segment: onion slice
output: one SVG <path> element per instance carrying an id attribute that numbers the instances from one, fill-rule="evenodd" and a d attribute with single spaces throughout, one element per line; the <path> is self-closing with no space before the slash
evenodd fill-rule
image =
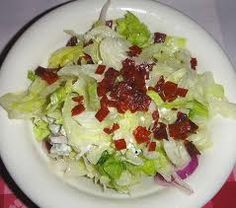
<path id="1" fill-rule="evenodd" d="M 176 172 L 178 176 L 182 179 L 184 179 L 191 175 L 196 169 L 198 166 L 198 159 L 197 155 L 193 155 L 191 158 L 190 162 L 186 165 L 183 169 L 179 170 Z"/>

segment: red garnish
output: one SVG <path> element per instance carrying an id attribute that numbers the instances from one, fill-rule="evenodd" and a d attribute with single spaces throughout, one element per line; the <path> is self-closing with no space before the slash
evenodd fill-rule
<path id="1" fill-rule="evenodd" d="M 153 120 L 158 121 L 159 119 L 159 114 L 158 110 L 155 110 L 152 114 L 152 116 Z"/>
<path id="2" fill-rule="evenodd" d="M 79 103 L 77 104 L 81 104 L 84 99 L 84 97 L 82 96 L 76 96 L 78 97 L 73 97 L 72 99 L 73 101 Z"/>
<path id="3" fill-rule="evenodd" d="M 114 141 L 116 149 L 119 150 L 126 149 L 126 143 L 124 139 L 118 139 L 120 140 L 116 140 Z"/>
<path id="4" fill-rule="evenodd" d="M 77 37 L 76 36 L 72 36 L 68 41 L 66 45 L 67 46 L 76 46 L 78 42 L 77 39 Z"/>
<path id="5" fill-rule="evenodd" d="M 172 101 L 176 99 L 177 97 L 177 84 L 173 83 L 174 82 L 167 81 L 163 86 L 163 94 L 165 98 L 166 101 Z"/>
<path id="6" fill-rule="evenodd" d="M 116 101 L 117 105 L 118 106 L 116 106 L 119 113 L 123 113 L 130 109 L 131 112 L 142 111 L 147 111 L 151 101 L 149 97 L 146 94 L 139 90 L 134 87 L 127 82 L 122 81 L 115 85 L 110 94 L 111 98 Z"/>
<path id="7" fill-rule="evenodd" d="M 104 75 L 104 79 L 100 82 L 98 84 L 97 92 L 99 97 L 103 96 L 109 91 L 112 89 L 116 79 L 119 75 L 119 72 L 113 68 L 110 67 L 105 73 Z"/>
<path id="8" fill-rule="evenodd" d="M 177 91 L 177 95 L 181 97 L 185 97 L 188 91 L 188 89 L 180 88 L 178 88 Z"/>
<path id="9" fill-rule="evenodd" d="M 85 107 L 82 105 L 84 104 L 80 104 L 76 106 L 71 110 L 72 117 L 73 116 L 77 115 L 81 113 L 85 110 Z"/>
<path id="10" fill-rule="evenodd" d="M 165 82 L 164 78 L 165 77 L 161 76 L 158 81 L 154 88 L 153 87 L 149 87 L 150 90 L 154 90 L 155 91 L 159 94 L 163 101 L 171 102 L 171 101 L 175 100 L 178 96 L 183 97 L 185 97 L 188 91 L 188 90 L 183 88 L 179 88 L 177 84 L 174 83 L 169 81 Z"/>
<path id="11" fill-rule="evenodd" d="M 40 66 L 35 70 L 35 74 L 39 76 L 40 77 L 50 85 L 57 81 L 59 78 L 57 74 L 52 70 L 54 69 L 45 68 Z"/>
<path id="12" fill-rule="evenodd" d="M 184 143 L 187 150 L 187 151 L 191 157 L 198 155 L 200 155 L 201 154 L 197 148 L 191 141 L 185 140 L 185 142 Z"/>
<path id="13" fill-rule="evenodd" d="M 149 141 L 149 135 L 152 133 L 145 128 L 146 127 L 138 126 L 133 132 L 133 134 L 135 138 L 137 143 L 139 144 L 144 143 Z"/>
<path id="14" fill-rule="evenodd" d="M 88 64 L 94 64 L 94 63 L 91 56 L 85 53 L 85 55 L 83 57 L 87 63 Z"/>
<path id="15" fill-rule="evenodd" d="M 166 34 L 157 32 L 155 33 L 154 34 L 154 43 L 164 43 L 166 38 Z"/>
<path id="16" fill-rule="evenodd" d="M 148 151 L 155 151 L 156 149 L 156 142 L 150 142 L 148 145 Z"/>
<path id="17" fill-rule="evenodd" d="M 166 127 L 166 124 L 165 124 L 161 122 L 155 122 L 154 126 L 152 130 L 154 135 L 154 138 L 158 140 L 165 139 L 167 140 L 168 138 Z"/>
<path id="18" fill-rule="evenodd" d="M 190 62 L 191 66 L 192 69 L 195 70 L 196 70 L 197 63 L 197 59 L 195 58 L 191 58 Z"/>
<path id="19" fill-rule="evenodd" d="M 98 111 L 95 116 L 97 119 L 97 120 L 101 121 L 100 122 L 104 120 L 105 118 L 109 113 L 109 109 L 107 107 L 103 107 L 99 110 Z"/>
<path id="20" fill-rule="evenodd" d="M 106 66 L 104 65 L 98 65 L 98 66 L 95 73 L 98 74 L 103 74 L 106 68 Z"/>
<path id="21" fill-rule="evenodd" d="M 113 24 L 113 21 L 111 20 L 107 20 L 105 23 L 105 25 L 111 28 L 112 28 Z"/>
<path id="22" fill-rule="evenodd" d="M 129 51 L 127 52 L 128 56 L 133 57 L 138 56 L 140 53 L 141 55 L 142 49 L 136 45 L 132 45 L 134 46 L 129 47 Z"/>
<path id="23" fill-rule="evenodd" d="M 177 117 L 177 119 L 175 123 L 171 124 L 168 125 L 169 133 L 170 136 L 175 139 L 186 139 L 191 133 L 195 133 L 198 128 L 198 126 L 187 117 L 187 115 L 181 112 L 178 112 Z"/>
<path id="24" fill-rule="evenodd" d="M 120 128 L 119 124 L 115 123 L 114 123 L 112 127 L 113 128 L 104 128 L 103 131 L 108 134 L 110 134 L 119 129 Z"/>

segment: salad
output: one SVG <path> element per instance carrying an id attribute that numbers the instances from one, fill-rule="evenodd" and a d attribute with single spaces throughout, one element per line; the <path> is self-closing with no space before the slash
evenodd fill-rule
<path id="1" fill-rule="evenodd" d="M 47 66 L 37 66 L 34 70 L 30 70 L 27 76 L 31 83 L 26 91 L 14 93 L 8 93 L 0 97 L 0 104 L 8 113 L 9 119 L 28 119 L 32 121 L 34 134 L 37 141 L 43 143 L 46 148 L 48 156 L 55 164 L 60 164 L 65 177 L 87 177 L 99 184 L 104 188 L 110 188 L 122 193 L 129 193 L 133 186 L 140 183 L 145 177 L 152 177 L 155 183 L 165 186 L 175 186 L 183 189 L 189 193 L 194 192 L 184 180 L 194 172 L 198 166 L 199 158 L 212 143 L 208 133 L 208 122 L 217 114 L 228 117 L 236 117 L 236 105 L 228 101 L 224 94 L 223 86 L 215 82 L 213 76 L 210 72 L 198 73 L 198 61 L 186 47 L 187 42 L 186 38 L 169 35 L 162 32 L 152 32 L 134 13 L 127 11 L 123 17 L 113 20 L 106 20 L 106 13 L 111 1 L 107 1 L 101 11 L 100 17 L 85 34 L 78 34 L 71 30 L 65 31 L 70 37 L 65 46 L 57 50 L 49 57 Z"/>

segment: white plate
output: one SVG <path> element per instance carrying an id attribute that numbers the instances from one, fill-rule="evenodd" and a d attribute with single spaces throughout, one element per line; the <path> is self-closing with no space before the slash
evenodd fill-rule
<path id="1" fill-rule="evenodd" d="M 129 196 L 103 193 L 86 181 L 79 180 L 78 189 L 73 188 L 56 177 L 47 167 L 45 158 L 39 146 L 35 143 L 29 123 L 22 121 L 8 120 L 6 112 L 0 109 L 0 118 L 1 136 L 0 143 L 1 157 L 12 177 L 23 191 L 37 204 L 41 207 L 73 208 L 78 207 L 117 208 L 121 207 L 136 208 L 158 207 L 163 208 L 191 208 L 203 206 L 220 188 L 229 174 L 235 162 L 236 142 L 235 138 L 236 134 L 235 130 L 236 122 L 225 119 L 214 120 L 211 125 L 211 130 L 214 146 L 201 157 L 199 169 L 186 181 L 194 188 L 194 194 L 188 195 L 173 188 L 158 190 L 155 185 L 147 185 L 140 188 L 133 196 Z M 11 50 L 5 60 L 0 73 L 0 95 L 7 92 L 25 89 L 29 83 L 26 79 L 27 70 L 45 63 L 50 53 L 59 47 L 63 46 L 68 38 L 63 32 L 64 29 L 73 29 L 79 33 L 84 33 L 97 18 L 104 1 L 100 0 L 88 0 L 74 2 L 52 11 L 34 24 L 24 33 Z M 108 13 L 109 19 L 120 17 L 127 10 L 133 11 L 154 31 L 164 32 L 169 34 L 183 36 L 188 39 L 188 47 L 199 61 L 199 69 L 206 69 L 212 71 L 217 81 L 225 86 L 226 94 L 230 100 L 236 102 L 236 77 L 232 67 L 224 53 L 217 43 L 196 23 L 177 11 L 153 1 L 143 0 L 113 0 Z"/>

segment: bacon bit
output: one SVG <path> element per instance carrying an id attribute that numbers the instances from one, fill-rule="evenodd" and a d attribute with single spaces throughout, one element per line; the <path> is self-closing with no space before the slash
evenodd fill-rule
<path id="1" fill-rule="evenodd" d="M 197 148 L 191 141 L 185 140 L 184 143 L 187 150 L 187 151 L 191 157 L 198 155 L 202 155 L 201 154 L 200 152 Z"/>
<path id="2" fill-rule="evenodd" d="M 160 111 L 156 110 L 152 113 L 152 116 L 153 120 L 158 121 L 159 119 L 159 112 Z"/>
<path id="3" fill-rule="evenodd" d="M 136 45 L 132 45 L 134 46 L 129 47 L 129 51 L 127 52 L 128 56 L 133 57 L 135 57 L 139 55 L 140 53 L 141 55 L 142 49 Z"/>
<path id="4" fill-rule="evenodd" d="M 53 71 L 51 71 L 55 69 L 53 69 L 45 68 L 40 66 L 35 70 L 35 74 L 39 76 L 40 78 L 41 76 L 41 79 L 45 81 L 50 85 L 57 81 L 59 78 L 57 74 Z"/>
<path id="5" fill-rule="evenodd" d="M 85 111 L 85 106 L 84 108 L 83 104 L 80 104 L 76 106 L 71 110 L 72 117 L 73 116 L 80 114 L 84 111 Z"/>
<path id="6" fill-rule="evenodd" d="M 116 149 L 119 150 L 126 149 L 126 143 L 124 139 L 118 139 L 120 140 L 116 140 L 114 141 Z"/>
<path id="7" fill-rule="evenodd" d="M 166 39 L 166 34 L 157 32 L 155 33 L 154 34 L 154 43 L 164 43 Z"/>
<path id="8" fill-rule="evenodd" d="M 111 20 L 107 20 L 105 23 L 105 25 L 111 28 L 112 28 L 113 24 L 113 21 Z"/>
<path id="9" fill-rule="evenodd" d="M 101 123 L 109 113 L 110 112 L 108 108 L 107 107 L 103 107 L 99 110 L 98 111 L 95 115 L 95 116 L 97 119 L 97 121 L 98 119 Z"/>
<path id="10" fill-rule="evenodd" d="M 165 139 L 167 140 L 168 138 L 166 127 L 166 124 L 165 124 L 161 122 L 156 122 L 154 125 L 153 129 L 154 137 L 154 138 L 158 140 Z"/>
<path id="11" fill-rule="evenodd" d="M 66 45 L 67 47 L 70 46 L 76 46 L 78 42 L 77 39 L 77 37 L 76 36 L 72 36 L 68 41 Z"/>
<path id="12" fill-rule="evenodd" d="M 190 61 L 191 67 L 193 70 L 197 70 L 196 69 L 197 64 L 198 66 L 197 59 L 192 57 Z"/>
<path id="13" fill-rule="evenodd" d="M 148 150 L 149 152 L 157 150 L 156 149 L 156 142 L 150 142 L 148 145 Z"/>
<path id="14" fill-rule="evenodd" d="M 82 96 L 76 96 L 78 97 L 73 97 L 72 99 L 73 101 L 79 103 L 77 104 L 81 104 L 84 99 L 84 97 Z"/>
<path id="15" fill-rule="evenodd" d="M 175 100 L 177 97 L 177 84 L 173 83 L 174 82 L 167 81 L 163 86 L 163 94 L 165 98 L 165 100 L 169 102 Z"/>
<path id="16" fill-rule="evenodd" d="M 119 124 L 115 123 L 114 123 L 112 127 L 113 128 L 104 128 L 103 131 L 108 134 L 110 134 L 119 129 L 120 128 Z"/>
<path id="17" fill-rule="evenodd" d="M 133 134 L 135 138 L 137 143 L 139 144 L 144 143 L 149 141 L 149 135 L 152 133 L 145 128 L 146 127 L 138 126 L 133 132 Z"/>
<path id="18" fill-rule="evenodd" d="M 98 74 L 103 74 L 106 68 L 106 66 L 104 65 L 98 65 L 98 66 L 95 73 Z"/>
<path id="19" fill-rule="evenodd" d="M 178 112 L 177 117 L 177 119 L 175 123 L 171 124 L 168 125 L 169 131 L 169 135 L 175 139 L 186 139 L 190 133 L 195 133 L 198 128 L 198 126 L 187 117 L 187 115 L 181 112 Z"/>
<path id="20" fill-rule="evenodd" d="M 177 91 L 177 95 L 181 97 L 185 97 L 188 91 L 188 89 L 180 88 L 178 88 Z"/>

